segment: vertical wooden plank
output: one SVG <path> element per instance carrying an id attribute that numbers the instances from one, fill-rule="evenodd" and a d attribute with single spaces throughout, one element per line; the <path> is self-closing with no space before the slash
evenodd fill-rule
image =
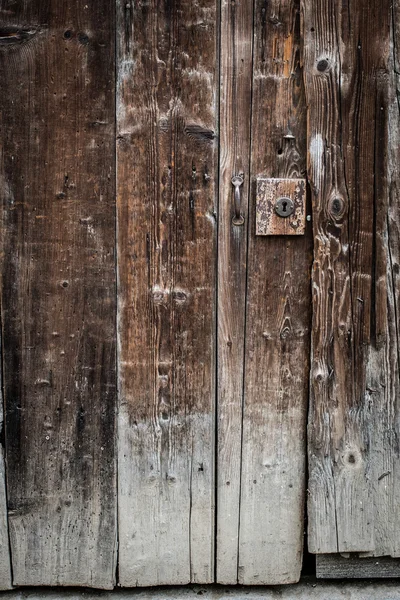
<path id="1" fill-rule="evenodd" d="M 220 107 L 220 169 L 219 202 L 218 265 L 218 440 L 217 531 L 217 545 L 216 578 L 218 583 L 233 584 L 238 582 L 238 550 L 241 456 L 244 352 L 245 306 L 247 253 L 248 207 L 250 183 L 250 139 L 252 70 L 253 1 L 235 2 L 223 0 L 221 6 Z M 234 190 L 231 180 L 233 175 L 243 174 L 244 181 L 240 189 L 243 225 L 235 225 Z"/>
<path id="2" fill-rule="evenodd" d="M 214 574 L 214 445 L 216 244 L 217 90 L 217 6 L 215 0 L 203 0 L 193 3 L 182 0 L 139 2 L 132 3 L 120 0 L 117 4 L 118 52 L 117 149 L 119 390 L 119 577 L 122 586 L 138 586 L 212 581 Z"/>
<path id="3" fill-rule="evenodd" d="M 293 240 L 285 237 L 255 238 L 255 205 L 251 202 L 247 303 L 245 383 L 239 578 L 242 583 L 287 583 L 298 579 L 301 566 L 304 493 L 304 453 L 308 355 L 310 236 L 300 237 Z M 252 176 L 301 177 L 305 168 L 305 109 L 300 58 L 300 25 L 298 3 L 292 2 L 285 8 L 275 3 L 256 2 L 253 90 Z"/>
<path id="4" fill-rule="evenodd" d="M 4 455 L 4 441 L 0 445 L 0 590 L 8 590 L 12 588 L 10 547 L 9 542 L 8 520 L 7 507 L 5 466 Z M 4 438 L 3 384 L 2 376 L 0 376 L 0 430 L 3 440 Z M 3 171 L 3 149 L 0 141 L 0 178 Z M 2 375 L 2 351 L 0 346 L 0 371 Z M 2 182 L 0 179 L 0 190 L 2 186 Z M 0 123 L 3 120 L 0 114 Z M 0 132 L 3 129 L 0 124 Z"/>
<path id="5" fill-rule="evenodd" d="M 2 440 L 0 444 L 0 590 L 6 590 L 11 589 L 12 585 L 11 568 L 11 562 L 8 524 L 5 468 L 4 452 L 5 448 L 4 439 L 4 401 L 3 394 L 4 386 L 3 377 L 2 332 L 0 332 L 0 429 Z M 3 142 L 4 120 L 4 116 L 2 111 L 0 111 L 0 195 L 2 206 L 4 203 L 5 190 L 4 167 L 4 146 Z M 4 252 L 4 233 L 2 230 L 0 238 L 0 257 Z M 0 327 L 2 320 L 2 306 L 0 306 Z"/>
<path id="6" fill-rule="evenodd" d="M 8 590 L 12 588 L 11 569 L 11 563 L 8 528 L 7 511 L 7 504 L 5 484 L 5 474 L 4 455 L 3 446 L 0 449 L 0 504 L 1 508 L 0 517 L 0 590 Z"/>
<path id="7" fill-rule="evenodd" d="M 387 320 L 390 328 L 391 360 L 392 378 L 396 383 L 396 373 L 400 373 L 400 330 L 399 326 L 400 304 L 400 141 L 400 0 L 393 0 L 391 7 L 391 29 L 389 63 L 389 81 L 388 126 L 388 181 L 389 203 L 387 218 L 387 228 L 388 258 L 387 265 L 389 297 L 392 308 Z M 389 474 L 392 478 L 392 484 L 389 493 L 391 497 L 390 512 L 395 517 L 390 519 L 391 532 L 393 543 L 392 556 L 400 557 L 400 538 L 398 534 L 400 527 L 400 515 L 396 508 L 398 499 L 400 495 L 400 462 L 398 458 L 398 452 L 393 452 L 393 472 Z M 396 412 L 400 390 L 400 384 L 395 384 L 392 389 L 393 398 L 392 403 Z M 391 418 L 393 424 L 395 416 L 392 411 Z M 396 437 L 392 433 L 392 444 Z M 394 430 L 398 435 L 398 426 Z M 387 473 L 388 468 L 380 474 Z"/>
<path id="8" fill-rule="evenodd" d="M 14 585 L 67 585 L 112 588 L 115 581 L 116 552 L 115 409 L 115 318 L 114 81 L 114 9 L 107 0 L 50 0 L 16 3 L 10 0 L 1 0 L 0 52 L 2 135 L 1 189 L 2 209 L 1 301 L 4 354 L 4 378 L 9 515 Z"/>
<path id="9" fill-rule="evenodd" d="M 388 153 L 390 21 L 390 1 L 373 0 L 357 2 L 333 0 L 312 1 L 303 4 L 305 24 L 305 65 L 308 112 L 309 176 L 312 188 L 315 249 L 313 273 L 313 321 L 310 422 L 309 542 L 311 551 L 316 553 L 359 552 L 375 555 L 398 555 L 398 535 L 399 521 L 397 505 L 399 495 L 398 420 L 399 377 L 398 302 L 398 203 L 396 175 Z M 389 188 L 388 175 L 395 177 Z M 394 133 L 399 127 L 393 122 Z"/>
<path id="10" fill-rule="evenodd" d="M 293 582 L 299 580 L 302 560 L 305 481 L 305 432 L 308 391 L 310 298 L 311 235 L 310 226 L 305 236 L 255 237 L 255 189 L 253 191 L 250 207 L 245 364 L 242 477 L 241 488 L 239 562 L 239 581 L 244 584 L 275 584 Z M 253 176 L 295 178 L 304 176 L 306 165 L 306 115 L 302 73 L 299 1 L 293 0 L 287 2 L 256 0 L 255 7 L 251 172 Z"/>

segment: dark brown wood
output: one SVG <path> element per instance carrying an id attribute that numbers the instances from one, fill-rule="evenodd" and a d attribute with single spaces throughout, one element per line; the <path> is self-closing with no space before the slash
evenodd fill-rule
<path id="1" fill-rule="evenodd" d="M 8 499 L 14 585 L 67 585 L 111 588 L 115 582 L 116 555 L 115 374 L 115 319 L 114 76 L 114 8 L 107 0 L 14 2 L 0 1 L 1 143 L 0 184 L 2 200 L 1 313 L 3 337 Z"/>
<path id="2" fill-rule="evenodd" d="M 156 2 L 128 2 L 120 0 L 118 4 L 117 194 L 118 217 L 119 391 L 119 573 L 121 586 L 211 582 L 214 575 L 214 488 L 216 239 L 216 171 L 218 160 L 217 127 L 217 5 L 216 0 Z"/>
<path id="3" fill-rule="evenodd" d="M 398 558 L 386 557 L 366 557 L 362 558 L 357 555 L 342 556 L 337 554 L 324 554 L 316 556 L 316 575 L 318 579 L 341 579 L 400 578 L 400 561 Z"/>
<path id="4" fill-rule="evenodd" d="M 246 289 L 248 210 L 250 186 L 250 147 L 251 115 L 253 12 L 253 2 L 221 2 L 220 110 L 220 165 L 218 251 L 218 412 L 217 429 L 218 433 L 217 490 L 217 552 L 216 577 L 218 583 L 235 584 L 238 580 L 238 546 L 241 468 L 242 418 Z M 232 175 L 243 175 L 243 183 L 240 188 L 242 225 L 234 224 L 235 211 Z"/>
<path id="5" fill-rule="evenodd" d="M 244 398 L 243 439 L 239 547 L 239 582 L 245 584 L 276 584 L 297 581 L 300 575 L 303 543 L 303 517 L 305 490 L 305 448 L 309 361 L 311 226 L 304 236 L 282 236 L 264 237 L 256 236 L 256 201 L 254 184 L 250 205 Z M 285 2 L 257 0 L 255 7 L 251 172 L 254 183 L 257 177 L 300 178 L 304 176 L 306 165 L 306 112 L 302 75 L 299 1 Z"/>
<path id="6" fill-rule="evenodd" d="M 309 548 L 314 553 L 363 552 L 373 555 L 399 556 L 399 523 L 398 506 L 399 491 L 398 424 L 397 420 L 399 392 L 398 286 L 399 254 L 397 172 L 391 169 L 388 152 L 389 107 L 392 111 L 392 131 L 398 130 L 398 114 L 391 108 L 395 98 L 389 101 L 391 75 L 389 71 L 391 10 L 389 0 L 363 0 L 357 3 L 334 0 L 312 0 L 303 2 L 304 13 L 306 90 L 308 110 L 309 177 L 312 189 L 314 236 L 312 365 L 309 434 Z M 395 177 L 389 187 L 388 174 Z"/>

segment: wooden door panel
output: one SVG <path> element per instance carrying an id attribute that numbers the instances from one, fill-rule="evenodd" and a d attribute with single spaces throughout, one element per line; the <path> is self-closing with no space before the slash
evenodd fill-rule
<path id="1" fill-rule="evenodd" d="M 2 88 L 1 98 L 1 175 L 2 210 L 1 297 L 7 464 L 7 488 L 14 585 L 60 585 L 114 587 L 116 565 L 116 487 L 115 434 L 116 383 L 115 371 L 115 299 L 114 98 L 114 10 L 106 0 L 90 2 L 50 0 L 18 3 L 1 1 L 0 65 Z"/>
<path id="2" fill-rule="evenodd" d="M 238 583 L 238 547 L 240 496 L 244 366 L 248 210 L 250 186 L 250 149 L 252 70 L 253 16 L 253 2 L 222 2 L 221 9 L 220 100 L 220 142 L 218 260 L 218 401 L 217 522 L 217 535 L 216 578 L 218 583 L 233 584 Z M 234 189 L 232 183 L 232 176 L 243 175 L 243 183 L 240 188 L 242 223 L 235 224 Z"/>
<path id="3" fill-rule="evenodd" d="M 129 2 L 117 0 L 116 28 L 112 3 L 44 0 L 19 4 L 0 0 L 0 128 L 0 188 L 2 196 L 1 304 L 7 493 L 0 445 L 0 589 L 11 587 L 9 534 L 15 585 L 81 585 L 111 588 L 116 581 L 116 449 L 118 445 L 119 583 L 124 586 L 208 583 L 279 584 L 297 581 L 301 572 L 306 485 L 306 420 L 309 407 L 309 550 L 317 555 L 317 575 L 363 576 L 373 557 L 385 556 L 381 573 L 396 574 L 400 555 L 398 414 L 399 376 L 400 169 L 398 84 L 400 0 L 296 0 Z M 307 177 L 309 182 L 305 236 L 256 235 L 256 181 L 268 178 L 294 179 Z M 240 221 L 236 221 L 232 175 L 242 175 Z"/>
<path id="4" fill-rule="evenodd" d="M 7 507 L 5 466 L 4 453 L 4 442 L 0 446 L 0 590 L 8 590 L 12 588 L 11 560 L 10 551 Z M 3 381 L 0 380 L 1 389 L 0 396 L 0 427 L 2 431 L 4 427 L 3 396 Z M 4 151 L 0 143 L 0 178 L 2 177 L 3 169 L 3 163 Z M 1 363 L 2 356 L 0 351 L 0 365 Z M 2 129 L 0 125 L 0 131 Z M 1 178 L 0 185 L 1 187 Z"/>
<path id="5" fill-rule="evenodd" d="M 399 495 L 398 421 L 397 417 L 399 392 L 398 283 L 396 274 L 399 270 L 398 181 L 398 110 L 391 90 L 393 70 L 390 44 L 391 10 L 389 1 L 371 0 L 359 3 L 311 0 L 303 3 L 304 18 L 306 91 L 308 111 L 309 178 L 312 190 L 314 240 L 312 353 L 309 434 L 309 547 L 314 553 L 344 553 L 361 552 L 365 554 L 399 556 L 399 519 L 397 506 Z M 388 125 L 390 119 L 392 154 L 388 154 Z"/>
<path id="6" fill-rule="evenodd" d="M 305 447 L 309 365 L 311 230 L 309 225 L 305 236 L 255 236 L 255 185 L 250 205 L 245 356 L 242 461 L 239 546 L 239 582 L 245 584 L 273 584 L 293 582 L 299 580 L 302 562 L 305 488 Z M 306 166 L 306 115 L 302 68 L 299 1 L 294 0 L 284 4 L 276 2 L 266 3 L 261 0 L 255 2 L 251 170 L 253 181 L 258 177 L 303 178 Z"/>
<path id="7" fill-rule="evenodd" d="M 129 3 L 118 1 L 117 164 L 118 250 L 119 438 L 119 574 L 121 586 L 210 583 L 214 576 L 214 491 L 216 230 L 217 224 L 216 204 L 218 151 L 217 133 L 217 5 L 215 0 Z"/>

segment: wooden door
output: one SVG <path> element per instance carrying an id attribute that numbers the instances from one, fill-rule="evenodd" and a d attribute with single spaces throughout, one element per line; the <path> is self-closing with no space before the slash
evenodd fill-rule
<path id="1" fill-rule="evenodd" d="M 399 277 L 399 130 L 397 92 L 400 5 L 398 0 L 197 0 L 96 0 L 33 0 L 22 3 L 0 0 L 0 184 L 2 204 L 1 271 L 1 392 L 4 404 L 6 461 L 0 443 L 0 585 L 78 585 L 103 588 L 198 583 L 285 584 L 299 580 L 303 557 L 306 501 L 308 505 L 308 549 L 317 555 L 317 573 L 326 576 L 370 573 L 372 558 L 376 576 L 399 573 L 398 332 Z M 256 197 L 260 182 L 268 179 L 305 180 L 305 230 L 301 235 L 257 235 Z"/>

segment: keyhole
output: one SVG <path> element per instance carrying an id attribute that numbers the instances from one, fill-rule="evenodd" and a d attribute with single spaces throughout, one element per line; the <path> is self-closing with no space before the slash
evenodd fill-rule
<path id="1" fill-rule="evenodd" d="M 285 218 L 286 217 L 290 216 L 293 212 L 294 208 L 294 204 L 292 200 L 290 198 L 286 197 L 281 197 L 276 201 L 275 208 L 276 213 L 280 216 Z"/>

